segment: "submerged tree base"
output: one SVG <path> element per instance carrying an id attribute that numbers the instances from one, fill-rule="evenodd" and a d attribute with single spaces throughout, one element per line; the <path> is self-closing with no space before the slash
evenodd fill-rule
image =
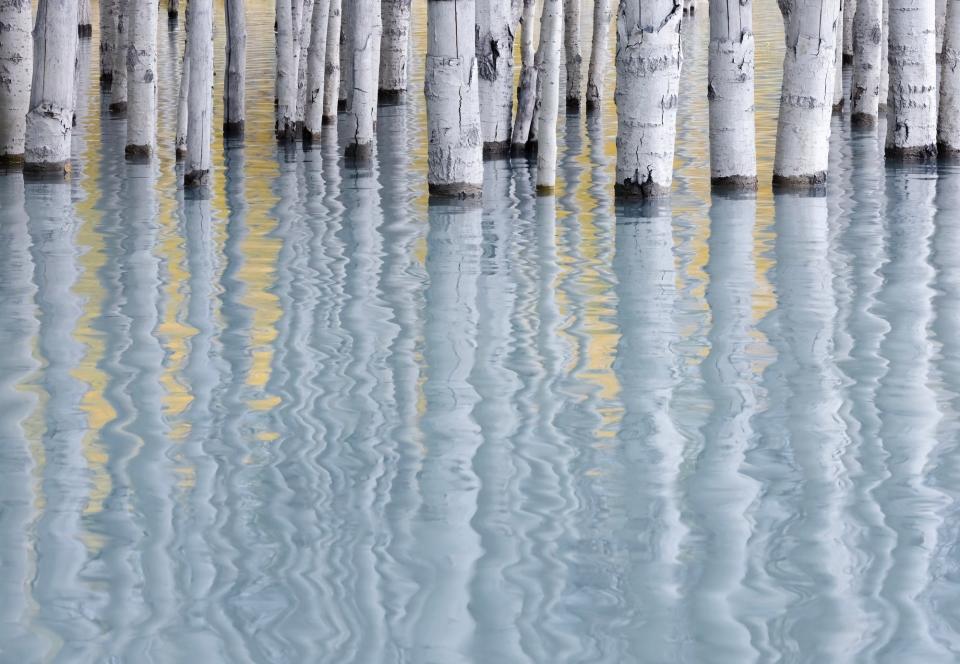
<path id="1" fill-rule="evenodd" d="M 324 115 L 321 120 L 321 124 L 327 126 L 331 126 L 335 125 L 337 120 L 336 116 Z"/>
<path id="2" fill-rule="evenodd" d="M 938 142 L 937 147 L 937 154 L 939 159 L 954 162 L 960 160 L 960 146 L 954 146 L 942 142 Z"/>
<path id="3" fill-rule="evenodd" d="M 511 143 L 508 139 L 504 141 L 493 141 L 484 143 L 482 154 L 484 160 L 490 160 L 503 159 L 509 157 L 512 151 Z"/>
<path id="4" fill-rule="evenodd" d="M 671 187 L 659 184 L 650 179 L 640 182 L 635 181 L 631 179 L 627 179 L 622 182 L 615 184 L 615 198 L 619 200 L 643 200 L 665 198 L 670 196 L 671 191 Z"/>
<path id="5" fill-rule="evenodd" d="M 201 187 L 207 185 L 210 179 L 210 170 L 196 170 L 184 174 L 184 188 L 190 188 Z"/>
<path id="6" fill-rule="evenodd" d="M 24 163 L 24 153 L 18 154 L 10 154 L 0 155 L 0 171 L 21 170 Z"/>
<path id="7" fill-rule="evenodd" d="M 477 184 L 461 183 L 435 184 L 431 182 L 428 186 L 429 197 L 444 200 L 461 200 L 480 199 L 482 196 L 482 186 Z"/>
<path id="8" fill-rule="evenodd" d="M 832 107 L 832 112 L 835 114 L 842 114 L 846 100 L 842 99 L 836 103 Z"/>
<path id="9" fill-rule="evenodd" d="M 117 116 L 125 115 L 127 111 L 127 102 L 119 102 L 111 103 L 108 109 L 111 114 Z"/>
<path id="10" fill-rule="evenodd" d="M 224 137 L 233 138 L 243 138 L 245 131 L 245 121 L 241 120 L 234 122 L 224 122 L 223 127 L 223 131 Z"/>
<path id="11" fill-rule="evenodd" d="M 23 162 L 22 169 L 25 178 L 37 181 L 61 181 L 67 177 L 71 170 L 71 165 L 69 161 L 53 162 Z"/>
<path id="12" fill-rule="evenodd" d="M 348 144 L 345 150 L 345 160 L 349 165 L 358 166 L 362 166 L 370 164 L 373 160 L 374 152 L 372 143 L 366 143 L 360 144 L 356 143 Z"/>
<path id="13" fill-rule="evenodd" d="M 806 192 L 816 194 L 820 194 L 825 193 L 825 187 L 827 180 L 827 174 L 825 170 L 817 173 L 810 174 L 789 176 L 776 174 L 773 174 L 772 185 L 775 192 Z"/>
<path id="14" fill-rule="evenodd" d="M 852 128 L 867 129 L 875 128 L 878 121 L 878 117 L 867 113 L 853 113 L 850 120 Z"/>
<path id="15" fill-rule="evenodd" d="M 566 107 L 567 111 L 574 112 L 579 112 L 581 105 L 581 101 L 579 98 L 569 97 L 566 100 Z"/>
<path id="16" fill-rule="evenodd" d="M 78 24 L 78 36 L 81 38 L 91 38 L 93 33 L 92 24 Z"/>
<path id="17" fill-rule="evenodd" d="M 539 185 L 539 183 L 536 187 L 536 192 L 537 196 L 541 197 L 545 197 L 554 196 L 556 192 L 556 187 L 551 185 Z"/>
<path id="18" fill-rule="evenodd" d="M 99 79 L 100 89 L 101 93 L 106 93 L 110 91 L 112 87 L 113 78 L 112 71 L 107 73 L 100 73 Z"/>
<path id="19" fill-rule="evenodd" d="M 380 89 L 378 92 L 378 104 L 380 105 L 389 106 L 402 105 L 405 101 L 406 90 L 398 90 Z"/>
<path id="20" fill-rule="evenodd" d="M 152 154 L 152 147 L 149 145 L 127 145 L 125 148 L 125 158 L 129 161 L 137 163 L 145 163 L 149 162 Z"/>
<path id="21" fill-rule="evenodd" d="M 181 148 L 177 147 L 175 151 L 175 158 L 177 162 L 181 162 L 186 158 L 187 154 L 187 150 L 185 148 Z"/>
<path id="22" fill-rule="evenodd" d="M 887 159 L 904 163 L 928 163 L 936 160 L 938 152 L 936 144 L 928 144 L 930 145 L 904 147 L 890 146 L 885 147 L 885 155 Z"/>
<path id="23" fill-rule="evenodd" d="M 711 178 L 711 187 L 715 190 L 727 192 L 755 192 L 758 188 L 758 180 L 757 176 L 739 175 L 731 175 Z"/>

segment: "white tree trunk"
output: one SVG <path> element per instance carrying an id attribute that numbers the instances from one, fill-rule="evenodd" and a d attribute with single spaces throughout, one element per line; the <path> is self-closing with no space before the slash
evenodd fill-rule
<path id="1" fill-rule="evenodd" d="M 711 2 L 709 6 L 710 30 L 708 73 L 711 173 L 711 182 L 714 187 L 752 191 L 757 189 L 757 171 L 755 147 L 754 77 L 755 45 L 752 27 L 752 0 L 741 0 L 737 3 Z"/>
<path id="2" fill-rule="evenodd" d="M 947 8 L 942 56 L 939 108 L 938 146 L 941 153 L 954 157 L 960 155 L 960 0 L 949 0 Z"/>
<path id="3" fill-rule="evenodd" d="M 935 5 L 929 0 L 890 0 L 889 9 L 889 98 L 886 149 L 887 156 L 898 159 L 922 161 L 936 156 L 937 124 L 937 78 L 935 16 Z"/>
<path id="4" fill-rule="evenodd" d="M 126 156 L 133 159 L 147 158 L 152 154 L 156 136 L 157 44 L 157 22 L 158 12 L 155 0 L 130 0 L 130 44 L 127 55 L 128 110 Z"/>
<path id="5" fill-rule="evenodd" d="M 428 41 L 424 84 L 428 124 L 428 183 L 430 195 L 459 198 L 481 196 L 483 175 L 482 156 L 482 136 L 480 122 L 474 23 L 475 5 L 473 0 L 428 0 Z"/>
<path id="6" fill-rule="evenodd" d="M 379 0 L 356 0 L 347 16 L 349 20 L 344 30 L 351 35 L 349 40 L 350 84 L 347 90 L 347 128 L 349 137 L 346 152 L 348 158 L 361 163 L 368 161 L 373 157 L 373 143 L 376 120 L 378 79 L 379 67 L 376 57 L 379 52 L 380 36 L 380 13 Z"/>
<path id="7" fill-rule="evenodd" d="M 307 61 L 308 77 L 304 124 L 304 140 L 319 138 L 323 122 L 325 95 L 326 58 L 328 51 L 327 43 L 331 0 L 315 0 L 311 20 L 311 35 Z"/>
<path id="8" fill-rule="evenodd" d="M 937 54 L 942 53 L 943 43 L 944 43 L 946 19 L 948 0 L 936 0 L 936 50 Z"/>
<path id="9" fill-rule="evenodd" d="M 616 99 L 618 120 L 616 182 L 615 189 L 618 196 L 627 197 L 654 198 L 668 196 L 671 190 L 676 129 L 676 116 L 682 59 L 681 39 L 682 7 L 673 0 L 621 0 L 617 29 L 616 71 L 617 75 Z"/>
<path id="10" fill-rule="evenodd" d="M 33 42 L 31 36 L 31 0 L 0 0 L 0 97 L 0 168 L 20 164 L 24 157 L 25 117 L 29 106 L 31 85 L 33 53 Z"/>
<path id="11" fill-rule="evenodd" d="M 178 99 L 175 144 L 176 161 L 181 161 L 186 158 L 187 150 L 187 134 L 189 111 L 189 94 L 190 62 L 189 39 L 186 39 L 184 46 Z"/>
<path id="12" fill-rule="evenodd" d="M 510 0 L 476 0 L 477 26 L 476 46 L 479 81 L 480 114 L 483 137 L 483 148 L 484 158 L 497 158 L 509 154 L 512 124 L 513 80 L 513 50 L 514 42 L 511 24 L 511 11 Z"/>
<path id="13" fill-rule="evenodd" d="M 78 13 L 77 22 L 78 36 L 82 38 L 88 38 L 92 36 L 92 23 L 90 3 L 89 0 L 79 0 L 78 5 Z"/>
<path id="14" fill-rule="evenodd" d="M 276 69 L 277 91 L 276 134 L 278 141 L 293 141 L 296 137 L 297 75 L 296 41 L 295 37 L 294 8 L 292 0 L 276 0 L 276 21 L 277 56 Z"/>
<path id="15" fill-rule="evenodd" d="M 609 57 L 609 29 L 612 18 L 611 0 L 594 0 L 593 31 L 586 97 L 587 111 L 599 109 L 602 99 L 605 78 Z"/>
<path id="16" fill-rule="evenodd" d="M 115 0 L 115 29 L 113 60 L 113 69 L 111 87 L 111 102 L 109 106 L 109 112 L 116 114 L 126 114 L 128 99 L 128 89 L 126 59 L 127 51 L 129 44 L 129 0 Z"/>
<path id="17" fill-rule="evenodd" d="M 213 71 L 213 44 L 212 35 L 213 23 L 212 0 L 191 0 L 188 11 L 189 73 L 187 136 L 187 149 L 184 172 L 184 186 L 204 186 L 209 183 L 211 163 L 212 99 Z"/>
<path id="18" fill-rule="evenodd" d="M 832 104 L 833 111 L 836 113 L 842 113 L 844 104 L 843 87 L 843 60 L 844 38 L 842 30 L 837 30 L 834 57 L 833 93 Z M 840 0 L 840 16 L 839 21 L 843 21 L 844 11 L 843 0 Z"/>
<path id="19" fill-rule="evenodd" d="M 537 75 L 534 46 L 534 24 L 536 8 L 536 0 L 524 0 L 522 13 L 521 58 L 522 66 L 517 98 L 517 110 L 511 136 L 512 150 L 514 154 L 521 154 L 526 151 L 530 138 L 536 103 Z"/>
<path id="20" fill-rule="evenodd" d="M 247 36 L 245 16 L 245 0 L 225 0 L 224 4 L 227 29 L 225 75 L 224 86 L 224 135 L 238 137 L 244 135 L 245 123 L 245 89 L 246 43 Z"/>
<path id="21" fill-rule="evenodd" d="M 566 80 L 566 107 L 573 109 L 578 109 L 582 92 L 582 57 L 580 24 L 581 0 L 564 0 L 563 34 L 565 58 Z"/>
<path id="22" fill-rule="evenodd" d="M 341 25 L 342 5 L 341 0 L 330 0 L 327 37 L 327 46 L 323 100 L 323 123 L 330 125 L 335 124 L 338 109 L 341 69 L 340 65 Z"/>
<path id="23" fill-rule="evenodd" d="M 78 38 L 76 26 L 77 0 L 40 0 L 38 5 L 33 44 L 33 70 L 30 99 L 25 124 L 24 171 L 67 174 L 70 169 L 71 142 L 74 113 L 74 72 Z"/>
<path id="24" fill-rule="evenodd" d="M 562 45 L 566 32 L 563 26 L 565 18 L 563 0 L 545 0 L 541 17 L 541 42 L 542 62 L 539 76 L 541 83 L 541 99 L 538 119 L 537 190 L 538 194 L 552 195 L 556 185 L 557 155 L 557 120 L 559 112 L 560 86 L 560 65 Z"/>
<path id="25" fill-rule="evenodd" d="M 304 121 L 308 81 L 307 80 L 308 54 L 312 31 L 312 21 L 314 0 L 299 0 L 299 14 L 295 15 L 296 34 L 298 35 L 297 44 L 297 99 L 295 115 L 298 135 L 302 134 L 302 129 Z"/>
<path id="26" fill-rule="evenodd" d="M 841 43 L 843 44 L 843 61 L 847 63 L 852 63 L 853 59 L 853 49 L 854 45 L 853 38 L 853 24 L 858 0 L 841 0 L 841 8 L 843 12 L 842 21 L 843 30 Z"/>
<path id="27" fill-rule="evenodd" d="M 836 30 L 840 29 L 838 0 L 779 0 L 784 19 L 786 48 L 784 57 L 783 76 L 773 180 L 776 187 L 808 187 L 825 185 L 828 166 L 830 126 L 835 63 Z"/>
<path id="28" fill-rule="evenodd" d="M 411 0 L 382 0 L 382 36 L 380 50 L 379 77 L 379 96 L 385 101 L 398 101 L 408 88 L 407 71 L 407 63 L 409 55 L 411 15 Z"/>
<path id="29" fill-rule="evenodd" d="M 879 104 L 878 109 L 879 113 L 886 114 L 888 105 L 889 89 L 889 61 L 888 57 L 889 49 L 889 0 L 882 0 L 882 26 L 881 49 L 880 82 Z"/>
<path id="30" fill-rule="evenodd" d="M 859 0 L 854 21 L 854 59 L 852 85 L 852 110 L 851 121 L 854 126 L 871 127 L 877 124 L 880 101 L 881 49 L 881 42 L 883 34 L 882 18 L 883 0 Z"/>
<path id="31" fill-rule="evenodd" d="M 112 0 L 99 0 L 99 45 L 100 79 L 101 91 L 109 90 L 112 83 L 113 71 L 113 63 L 116 33 L 116 3 Z"/>

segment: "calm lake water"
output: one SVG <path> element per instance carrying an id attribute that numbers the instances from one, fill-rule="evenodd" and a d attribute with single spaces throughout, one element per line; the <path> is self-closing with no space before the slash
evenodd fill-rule
<path id="1" fill-rule="evenodd" d="M 123 162 L 124 120 L 110 118 L 89 69 L 84 68 L 74 176 L 68 184 L 25 183 L 18 174 L 0 179 L 0 662 L 345 662 L 369 664 L 718 662 L 957 662 L 960 651 L 960 168 L 885 169 L 878 141 L 836 118 L 827 197 L 772 196 L 769 187 L 783 41 L 775 3 L 758 2 L 758 145 L 763 186 L 756 199 L 710 198 L 705 87 L 706 11 L 688 27 L 674 197 L 646 208 L 613 205 L 614 111 L 562 118 L 558 198 L 535 198 L 532 169 L 524 162 L 487 164 L 483 207 L 427 206 L 422 82 L 423 4 L 420 0 L 409 104 L 381 109 L 376 163 L 367 170 L 346 168 L 336 134 L 312 151 L 278 149 L 272 138 L 272 2 L 250 6 L 249 125 L 245 143 L 215 143 L 216 177 L 209 199 L 184 199 L 171 151 L 180 32 L 160 23 L 160 161 L 146 167 Z M 96 39 L 84 43 L 84 65 L 96 51 Z"/>

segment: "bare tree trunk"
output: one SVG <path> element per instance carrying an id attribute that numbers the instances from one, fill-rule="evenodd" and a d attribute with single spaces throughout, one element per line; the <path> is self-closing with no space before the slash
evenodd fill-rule
<path id="1" fill-rule="evenodd" d="M 835 63 L 836 30 L 840 29 L 838 0 L 780 0 L 780 7 L 784 18 L 786 49 L 784 57 L 783 76 L 773 180 L 774 186 L 797 188 L 819 187 L 825 184 L 828 165 L 831 111 Z"/>
<path id="2" fill-rule="evenodd" d="M 33 70 L 30 99 L 25 121 L 24 171 L 66 175 L 70 170 L 71 143 L 74 114 L 74 72 L 78 38 L 76 26 L 77 0 L 39 0 L 33 42 Z"/>
<path id="3" fill-rule="evenodd" d="M 340 65 L 341 25 L 341 0 L 330 0 L 327 37 L 327 49 L 325 67 L 323 109 L 323 124 L 333 125 L 336 121 L 339 99 L 341 69 Z"/>
<path id="4" fill-rule="evenodd" d="M 880 84 L 883 26 L 882 15 L 883 5 L 882 0 L 859 0 L 854 21 L 854 60 L 852 86 L 852 109 L 851 122 L 854 126 L 871 127 L 876 125 L 879 112 L 881 82 Z"/>
<path id="5" fill-rule="evenodd" d="M 842 0 L 841 5 L 841 9 L 843 10 L 842 23 L 843 30 L 841 43 L 843 44 L 843 62 L 849 64 L 853 62 L 853 50 L 854 46 L 853 37 L 853 24 L 858 0 Z"/>
<path id="6" fill-rule="evenodd" d="M 708 9 L 710 20 L 710 37 L 708 71 L 708 88 L 710 131 L 711 183 L 716 188 L 753 191 L 757 189 L 757 172 L 755 142 L 754 81 L 755 44 L 752 28 L 752 0 L 741 0 L 737 3 L 711 2 Z"/>
<path id="7" fill-rule="evenodd" d="M 128 90 L 126 56 L 129 43 L 128 29 L 129 25 L 129 0 L 114 0 L 115 4 L 116 28 L 114 42 L 112 83 L 111 84 L 111 102 L 109 106 L 109 112 L 116 114 L 126 114 L 128 99 Z"/>
<path id="8" fill-rule="evenodd" d="M 33 53 L 33 42 L 31 36 L 31 0 L 0 0 L 0 84 L 0 169 L 22 163 L 24 156 L 24 143 L 26 127 L 26 114 L 30 106 Z"/>
<path id="9" fill-rule="evenodd" d="M 211 165 L 212 102 L 213 66 L 213 44 L 212 35 L 213 23 L 212 0 L 191 0 L 187 20 L 188 24 L 187 35 L 189 43 L 189 76 L 187 138 L 187 149 L 184 172 L 184 185 L 188 187 L 202 186 L 209 184 Z"/>
<path id="10" fill-rule="evenodd" d="M 189 37 L 184 44 L 177 112 L 177 120 L 175 142 L 175 155 L 178 162 L 186 159 L 187 149 L 187 134 L 189 114 L 189 94 L 190 64 Z M 185 24 L 189 24 L 189 9 L 188 18 Z"/>
<path id="11" fill-rule="evenodd" d="M 564 15 L 563 19 L 566 80 L 566 107 L 572 109 L 579 109 L 582 87 L 582 60 L 580 23 L 581 9 L 581 0 L 564 0 Z"/>
<path id="12" fill-rule="evenodd" d="M 90 38 L 92 35 L 92 21 L 90 4 L 89 0 L 78 0 L 78 11 L 77 22 L 78 36 L 81 38 Z"/>
<path id="13" fill-rule="evenodd" d="M 356 11 L 355 0 L 342 0 L 342 10 L 340 44 L 340 76 L 338 110 L 342 111 L 346 110 L 349 91 L 353 84 L 353 49 L 352 42 L 353 36 L 351 28 L 353 15 Z"/>
<path id="14" fill-rule="evenodd" d="M 379 96 L 382 101 L 393 102 L 399 101 L 408 86 L 407 73 L 407 63 L 409 56 L 411 12 L 411 0 L 382 0 L 382 33 L 379 68 Z"/>
<path id="15" fill-rule="evenodd" d="M 158 13 L 156 0 L 130 0 L 130 46 L 127 53 L 128 109 L 126 156 L 132 159 L 140 159 L 149 158 L 153 151 L 156 135 L 156 123 L 157 21 Z"/>
<path id="16" fill-rule="evenodd" d="M 329 19 L 331 0 L 315 0 L 311 20 L 311 32 L 310 45 L 308 53 L 308 85 L 305 110 L 303 138 L 307 141 L 319 138 L 322 128 L 325 97 L 325 90 L 326 58 L 328 51 L 327 43 L 329 28 Z"/>
<path id="17" fill-rule="evenodd" d="M 834 55 L 834 62 L 833 91 L 832 108 L 834 113 L 841 114 L 844 106 L 843 83 L 843 64 L 844 36 L 842 30 L 836 30 L 836 41 Z M 842 22 L 844 15 L 844 0 L 840 0 L 840 17 L 838 21 Z"/>
<path id="18" fill-rule="evenodd" d="M 599 109 L 602 99 L 605 78 L 609 57 L 609 29 L 612 18 L 611 0 L 594 0 L 593 31 L 586 97 L 587 111 Z"/>
<path id="19" fill-rule="evenodd" d="M 179 0 L 167 0 L 167 13 L 168 19 L 172 20 L 176 20 L 178 18 L 179 10 Z"/>
<path id="20" fill-rule="evenodd" d="M 308 53 L 312 32 L 311 28 L 313 12 L 314 0 L 299 0 L 300 13 L 296 19 L 296 32 L 298 36 L 297 65 L 297 99 L 295 116 L 298 136 L 302 135 L 305 113 L 307 90 L 307 79 Z"/>
<path id="21" fill-rule="evenodd" d="M 521 48 L 521 59 L 522 65 L 517 98 L 517 110 L 511 136 L 512 150 L 514 154 L 523 154 L 527 149 L 536 106 L 537 72 L 533 42 L 536 5 L 536 0 L 523 0 Z"/>
<path id="22" fill-rule="evenodd" d="M 616 196 L 628 198 L 656 198 L 669 196 L 671 190 L 676 129 L 676 116 L 682 60 L 681 36 L 682 6 L 673 0 L 621 0 L 617 31 L 616 71 L 617 77 L 616 99 L 618 120 L 616 181 L 615 188 Z"/>
<path id="23" fill-rule="evenodd" d="M 886 146 L 886 155 L 892 158 L 913 161 L 924 161 L 936 157 L 937 125 L 937 65 L 936 60 L 935 5 L 929 0 L 890 0 L 889 67 L 889 101 Z"/>
<path id="24" fill-rule="evenodd" d="M 247 36 L 245 14 L 245 0 L 225 0 L 224 4 L 227 24 L 226 58 L 224 88 L 224 121 L 223 130 L 225 136 L 239 137 L 243 136 L 245 127 L 245 89 L 246 43 Z"/>
<path id="25" fill-rule="evenodd" d="M 538 120 L 537 193 L 543 195 L 552 195 L 556 185 L 557 155 L 557 118 L 559 113 L 561 48 L 566 32 L 563 26 L 565 18 L 563 0 L 544 0 L 544 6 L 541 18 L 541 43 L 542 63 L 539 76 L 541 81 L 541 98 Z"/>
<path id="26" fill-rule="evenodd" d="M 277 50 L 276 74 L 277 78 L 277 97 L 276 138 L 282 141 L 294 141 L 296 137 L 297 73 L 297 66 L 295 54 L 296 42 L 294 35 L 296 28 L 294 21 L 294 8 L 292 0 L 276 0 Z"/>
<path id="27" fill-rule="evenodd" d="M 960 0 L 949 0 L 947 4 L 943 46 L 939 104 L 938 146 L 941 153 L 953 157 L 960 156 Z"/>
<path id="28" fill-rule="evenodd" d="M 948 0 L 936 0 L 936 52 L 938 55 L 942 52 L 945 34 L 946 17 Z"/>
<path id="29" fill-rule="evenodd" d="M 480 123 L 474 24 L 475 4 L 473 0 L 428 0 L 428 43 L 424 88 L 427 106 L 428 132 L 428 187 L 432 196 L 460 198 L 481 196 L 483 175 L 482 158 L 482 136 Z"/>
<path id="30" fill-rule="evenodd" d="M 879 98 L 878 113 L 886 114 L 888 106 L 889 88 L 889 61 L 888 57 L 889 49 L 889 0 L 882 0 L 882 26 L 881 49 L 880 82 L 880 91 Z"/>
<path id="31" fill-rule="evenodd" d="M 357 0 L 348 15 L 349 19 L 345 31 L 351 35 L 349 40 L 350 84 L 347 90 L 347 116 L 348 140 L 346 155 L 349 159 L 362 163 L 372 159 L 377 109 L 377 82 L 379 69 L 377 58 L 380 41 L 380 13 L 379 0 Z"/>
<path id="32" fill-rule="evenodd" d="M 99 51 L 100 73 L 99 78 L 102 93 L 109 90 L 112 84 L 113 72 L 113 66 L 116 32 L 116 3 L 112 0 L 99 0 Z"/>
<path id="33" fill-rule="evenodd" d="M 477 23 L 476 46 L 479 81 L 480 114 L 483 137 L 483 154 L 486 159 L 503 157 L 509 153 L 512 123 L 513 81 L 513 35 L 510 23 L 511 17 L 511 8 L 509 0 L 476 0 Z"/>

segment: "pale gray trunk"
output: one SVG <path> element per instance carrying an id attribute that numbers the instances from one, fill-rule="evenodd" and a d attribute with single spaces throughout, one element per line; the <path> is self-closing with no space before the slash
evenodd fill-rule
<path id="1" fill-rule="evenodd" d="M 483 175 L 482 156 L 482 135 L 480 123 L 474 24 L 475 4 L 473 0 L 428 0 L 428 37 L 424 88 L 427 108 L 428 164 L 428 184 L 430 193 L 435 196 L 460 198 L 481 196 Z"/>
<path id="2" fill-rule="evenodd" d="M 880 82 L 879 107 L 878 106 L 879 113 L 887 113 L 889 91 L 889 62 L 888 58 L 889 48 L 889 0 L 882 0 L 882 26 L 881 49 Z"/>
<path id="3" fill-rule="evenodd" d="M 187 151 L 188 106 L 189 100 L 190 59 L 189 46 L 189 39 L 186 39 L 184 46 L 178 99 L 175 144 L 175 153 L 177 162 L 185 159 Z"/>
<path id="4" fill-rule="evenodd" d="M 581 10 L 581 0 L 564 0 L 563 35 L 565 58 L 566 82 L 566 107 L 573 109 L 579 108 L 582 91 L 582 58 L 580 20 Z"/>
<path id="5" fill-rule="evenodd" d="M 92 21 L 90 4 L 89 0 L 78 0 L 78 11 L 77 22 L 78 36 L 82 38 L 88 38 L 92 36 Z"/>
<path id="6" fill-rule="evenodd" d="M 31 0 L 0 0 L 0 84 L 0 168 L 21 163 L 24 157 L 25 117 L 30 104 L 30 99 L 33 53 L 33 44 L 31 34 Z"/>
<path id="7" fill-rule="evenodd" d="M 521 60 L 522 66 L 517 97 L 517 110 L 511 136 L 512 150 L 514 154 L 521 154 L 527 149 L 531 134 L 531 128 L 535 112 L 537 84 L 537 69 L 535 60 L 534 39 L 534 25 L 536 9 L 536 0 L 524 0 L 521 22 L 522 31 L 521 36 Z"/>
<path id="8" fill-rule="evenodd" d="M 295 116 L 297 125 L 298 133 L 302 132 L 305 113 L 307 90 L 307 79 L 308 53 L 312 32 L 311 28 L 313 12 L 314 0 L 300 0 L 300 13 L 296 20 L 298 38 L 297 63 L 297 99 Z"/>
<path id="9" fill-rule="evenodd" d="M 557 156 L 557 121 L 559 110 L 560 88 L 560 65 L 562 45 L 566 32 L 563 26 L 565 18 L 563 0 L 544 0 L 544 6 L 541 18 L 541 67 L 539 75 L 541 82 L 541 96 L 538 120 L 537 187 L 538 194 L 553 194 L 556 184 Z"/>
<path id="10" fill-rule="evenodd" d="M 30 98 L 25 124 L 24 167 L 25 171 L 66 174 L 70 169 L 71 142 L 74 113 L 74 74 L 78 37 L 76 26 L 77 0 L 39 0 L 33 40 L 33 69 Z"/>
<path id="11" fill-rule="evenodd" d="M 209 183 L 211 164 L 212 96 L 213 75 L 212 0 L 191 0 L 188 13 L 189 73 L 187 136 L 187 150 L 184 172 L 184 186 L 201 186 Z"/>
<path id="12" fill-rule="evenodd" d="M 355 4 L 356 0 L 342 0 L 342 9 L 340 47 L 340 74 L 338 110 L 346 110 L 349 91 L 353 84 L 353 50 L 352 41 L 353 37 L 351 27 L 353 19 L 352 17 L 356 10 Z"/>
<path id="13" fill-rule="evenodd" d="M 913 161 L 923 161 L 936 156 L 937 127 L 937 78 L 935 16 L 935 5 L 929 0 L 889 0 L 889 90 L 886 153 L 888 157 Z"/>
<path id="14" fill-rule="evenodd" d="M 277 91 L 276 132 L 278 140 L 293 141 L 296 137 L 297 73 L 297 66 L 295 54 L 296 44 L 295 34 L 296 28 L 294 21 L 295 17 L 292 0 L 276 0 L 276 25 L 277 54 L 276 69 Z"/>
<path id="15" fill-rule="evenodd" d="M 836 30 L 842 27 L 839 23 L 839 0 L 779 0 L 784 20 L 786 49 L 784 57 L 783 75 L 773 180 L 775 186 L 805 188 L 825 185 L 828 166 L 830 125 L 835 65 Z"/>
<path id="16" fill-rule="evenodd" d="M 323 123 L 330 125 L 335 124 L 338 108 L 341 71 L 340 63 L 341 27 L 342 4 L 341 0 L 330 0 L 327 37 L 327 51 L 325 61 L 325 68 L 323 102 Z"/>
<path id="17" fill-rule="evenodd" d="M 754 78 L 755 46 L 752 28 L 752 0 L 741 0 L 737 3 L 711 2 L 709 6 L 710 30 L 708 73 L 711 173 L 711 182 L 714 187 L 753 191 L 757 188 L 757 171 L 755 147 Z"/>
<path id="18" fill-rule="evenodd" d="M 939 106 L 938 147 L 943 154 L 955 157 L 960 155 L 960 0 L 949 0 L 946 13 L 942 59 Z"/>
<path id="19" fill-rule="evenodd" d="M 857 126 L 868 127 L 874 126 L 877 122 L 880 104 L 882 39 L 883 35 L 883 0 L 859 0 L 854 21 L 854 61 L 852 77 L 852 108 L 851 123 Z"/>
<path id="20" fill-rule="evenodd" d="M 616 60 L 617 84 L 615 96 L 618 119 L 616 178 L 615 192 L 622 197 L 656 198 L 668 196 L 671 190 L 676 129 L 676 116 L 682 60 L 681 36 L 682 6 L 673 0 L 621 0 L 617 28 L 617 43 Z"/>
<path id="21" fill-rule="evenodd" d="M 379 95 L 387 101 L 397 101 L 408 88 L 407 64 L 409 56 L 411 13 L 411 0 L 382 0 L 382 34 L 380 50 L 379 75 Z"/>
<path id="22" fill-rule="evenodd" d="M 227 29 L 224 93 L 224 135 L 237 137 L 244 135 L 245 121 L 245 90 L 246 44 L 247 36 L 245 14 L 245 0 L 225 0 L 224 6 Z"/>
<path id="23" fill-rule="evenodd" d="M 127 157 L 137 159 L 149 157 L 153 151 L 156 136 L 157 44 L 157 22 L 158 12 L 155 0 L 130 0 L 130 43 L 127 54 L 128 111 L 126 153 Z"/>
<path id="24" fill-rule="evenodd" d="M 115 32 L 113 58 L 113 70 L 111 86 L 111 102 L 109 107 L 110 113 L 125 114 L 127 109 L 128 93 L 126 58 L 129 41 L 128 29 L 129 25 L 129 0 L 115 0 L 116 28 Z"/>
<path id="25" fill-rule="evenodd" d="M 514 41 L 511 26 L 511 8 L 509 0 L 477 0 L 477 30 L 476 45 L 479 82 L 480 113 L 484 144 L 483 149 L 485 158 L 497 158 L 509 154 L 512 124 L 513 80 L 513 51 Z"/>
<path id="26" fill-rule="evenodd" d="M 599 109 L 604 91 L 604 83 L 609 57 L 609 29 L 612 18 L 611 0 L 594 0 L 593 31 L 586 97 L 587 110 Z"/>
<path id="27" fill-rule="evenodd" d="M 945 34 L 946 17 L 948 0 L 936 0 L 936 50 L 937 54 L 943 53 L 942 52 Z"/>
<path id="28" fill-rule="evenodd" d="M 842 31 L 843 59 L 846 63 L 852 63 L 854 46 L 853 35 L 854 30 L 853 25 L 858 0 L 841 0 L 841 7 L 843 11 L 842 19 L 843 33 Z"/>
<path id="29" fill-rule="evenodd" d="M 350 34 L 349 45 L 350 75 L 346 107 L 348 138 L 346 156 L 358 162 L 367 162 L 373 157 L 373 142 L 376 123 L 378 79 L 379 68 L 377 59 L 380 41 L 380 0 L 354 0 L 352 9 L 348 14 L 349 19 L 344 31 Z"/>
<path id="30" fill-rule="evenodd" d="M 843 86 L 843 56 L 844 38 L 842 30 L 836 30 L 836 36 L 837 40 L 835 45 L 834 60 L 833 93 L 832 106 L 834 113 L 841 113 L 844 105 Z M 844 9 L 843 0 L 840 0 L 840 17 L 838 20 L 843 21 Z"/>
<path id="31" fill-rule="evenodd" d="M 113 74 L 113 63 L 116 34 L 116 3 L 112 0 L 99 0 L 99 48 L 100 78 L 101 91 L 109 90 L 112 82 Z"/>
<path id="32" fill-rule="evenodd" d="M 311 35 L 307 61 L 308 77 L 308 87 L 306 95 L 304 126 L 304 138 L 308 140 L 319 138 L 323 122 L 325 95 L 325 59 L 328 52 L 327 43 L 331 0 L 315 0 L 311 20 Z"/>

